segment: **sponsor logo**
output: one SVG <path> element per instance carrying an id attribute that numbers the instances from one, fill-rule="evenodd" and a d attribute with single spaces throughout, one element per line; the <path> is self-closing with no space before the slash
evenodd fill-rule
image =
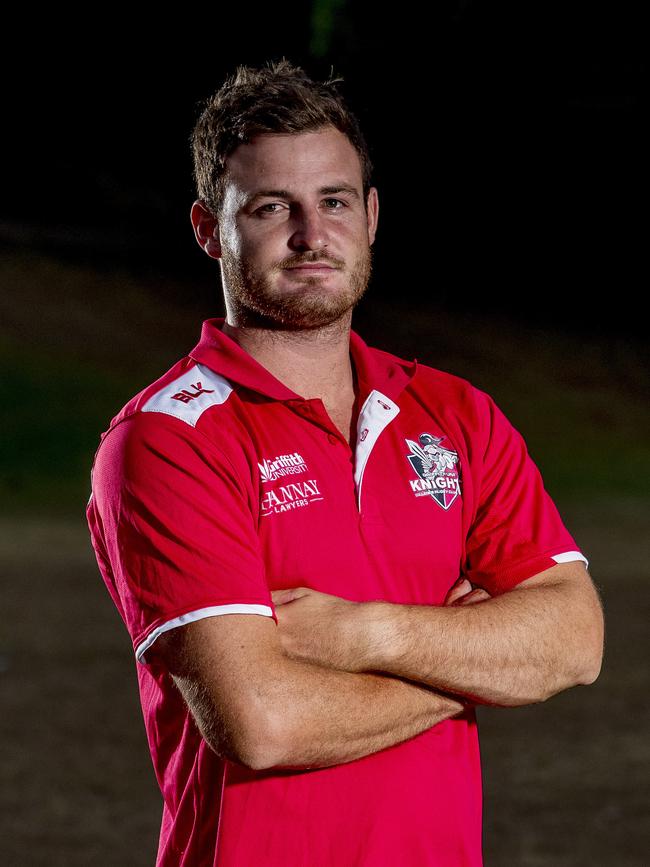
<path id="1" fill-rule="evenodd" d="M 411 489 L 416 497 L 429 496 L 445 510 L 449 509 L 452 504 L 461 493 L 457 453 L 440 445 L 446 437 L 437 437 L 428 433 L 423 433 L 418 436 L 419 442 L 405 439 L 410 451 L 406 456 L 418 478 L 409 480 Z"/>
<path id="2" fill-rule="evenodd" d="M 214 393 L 214 389 L 203 389 L 200 381 L 195 384 L 190 384 L 191 389 L 195 389 L 194 394 L 187 389 L 182 389 L 170 398 L 174 400 L 180 401 L 186 404 L 200 396 L 202 394 Z"/>
<path id="3" fill-rule="evenodd" d="M 261 516 L 267 516 L 273 514 L 281 513 L 305 507 L 316 501 L 323 500 L 323 496 L 319 489 L 317 480 L 310 479 L 277 487 L 264 493 L 261 502 Z"/>
<path id="4" fill-rule="evenodd" d="M 261 475 L 261 479 L 263 483 L 276 480 L 282 476 L 293 475 L 306 472 L 308 468 L 304 460 L 300 454 L 296 453 L 277 456 L 272 460 L 264 459 L 262 463 L 258 463 Z"/>

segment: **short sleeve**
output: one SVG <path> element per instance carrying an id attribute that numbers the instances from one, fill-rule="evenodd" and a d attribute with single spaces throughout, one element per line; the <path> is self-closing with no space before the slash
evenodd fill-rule
<path id="1" fill-rule="evenodd" d="M 495 594 L 506 591 L 525 579 L 548 569 L 560 562 L 576 560 L 588 561 L 565 526 L 554 503 L 546 490 L 539 470 L 531 458 L 522 435 L 516 430 L 490 396 L 474 387 L 478 422 L 477 448 L 474 459 L 478 464 L 474 472 L 477 502 L 475 517 L 467 535 L 465 573 L 470 581 Z"/>
<path id="2" fill-rule="evenodd" d="M 96 454 L 92 472 L 92 495 L 86 509 L 99 567 L 129 631 L 138 661 L 146 662 L 145 653 L 162 632 L 204 617 L 228 613 L 259 614 L 277 619 L 266 579 L 250 492 L 225 455 L 200 430 L 164 413 L 137 413 L 121 421 L 104 436 Z"/>

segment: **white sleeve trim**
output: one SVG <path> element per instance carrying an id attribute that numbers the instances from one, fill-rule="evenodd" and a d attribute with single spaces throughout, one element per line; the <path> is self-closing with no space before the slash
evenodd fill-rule
<path id="1" fill-rule="evenodd" d="M 174 628 L 208 617 L 226 614 L 255 614 L 273 617 L 272 607 L 261 604 L 252 604 L 234 603 L 207 607 L 195 610 L 179 616 L 159 626 L 142 642 L 136 648 L 135 655 L 138 662 L 145 663 L 144 654 L 161 634 Z"/>
<path id="2" fill-rule="evenodd" d="M 551 556 L 557 563 L 561 563 L 573 561 L 578 560 L 582 560 L 588 568 L 589 562 L 580 552 L 576 551 L 569 551 L 555 555 Z"/>

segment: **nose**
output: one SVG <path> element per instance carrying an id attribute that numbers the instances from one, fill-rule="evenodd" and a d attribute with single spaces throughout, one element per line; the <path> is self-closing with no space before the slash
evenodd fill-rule
<path id="1" fill-rule="evenodd" d="M 290 240 L 290 245 L 297 250 L 312 250 L 321 249 L 328 246 L 328 233 L 321 214 L 315 209 L 302 209 L 294 218 L 294 231 Z"/>

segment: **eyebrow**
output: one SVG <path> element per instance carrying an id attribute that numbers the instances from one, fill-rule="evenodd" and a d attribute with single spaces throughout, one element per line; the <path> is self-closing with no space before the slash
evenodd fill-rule
<path id="1" fill-rule="evenodd" d="M 262 190 L 257 190 L 245 198 L 244 206 L 247 206 L 259 198 L 291 198 L 293 194 L 290 191 L 282 189 L 266 189 Z M 359 200 L 360 196 L 356 188 L 345 184 L 336 184 L 334 185 L 321 187 L 318 191 L 320 195 L 328 195 L 344 193 Z"/>

